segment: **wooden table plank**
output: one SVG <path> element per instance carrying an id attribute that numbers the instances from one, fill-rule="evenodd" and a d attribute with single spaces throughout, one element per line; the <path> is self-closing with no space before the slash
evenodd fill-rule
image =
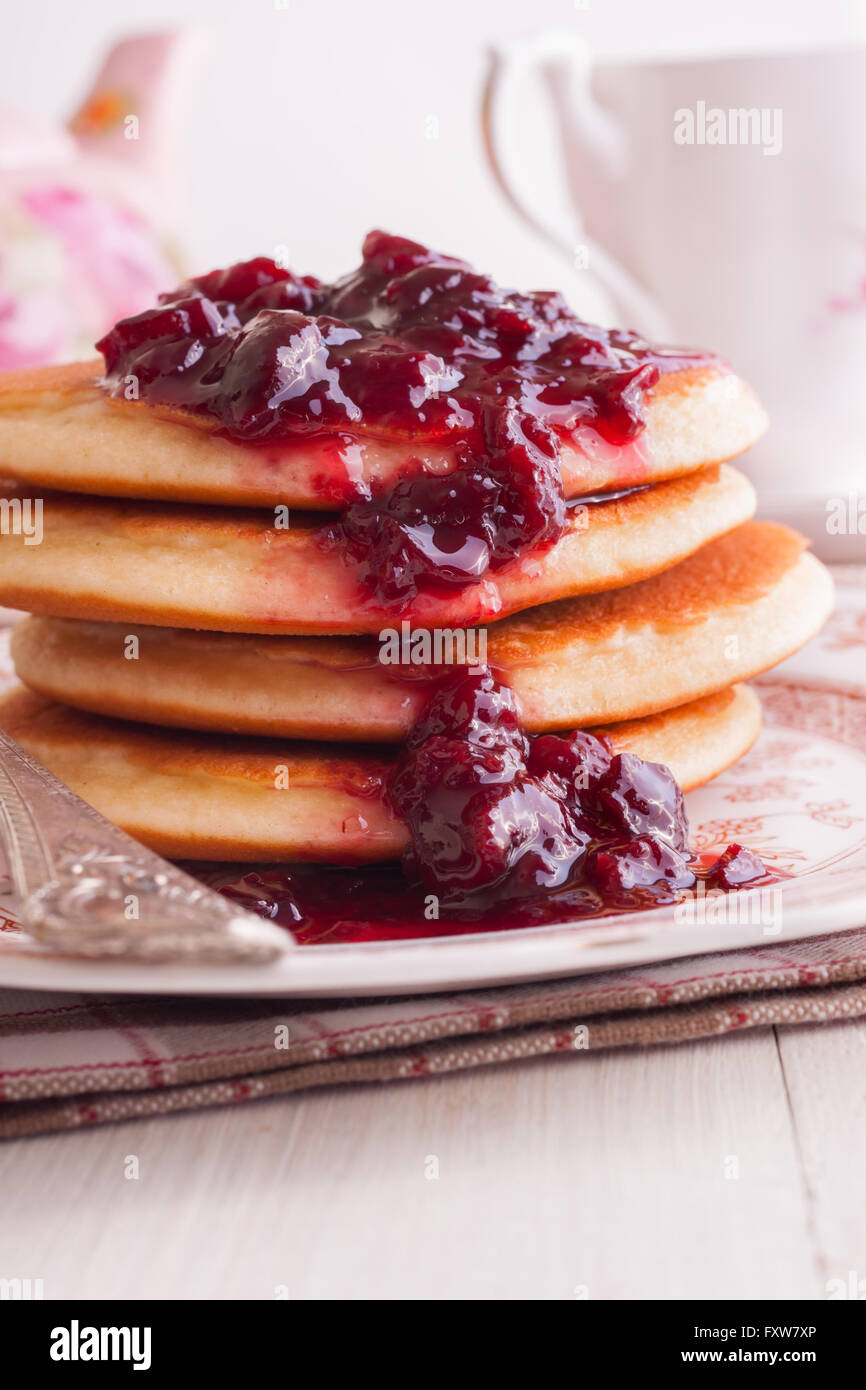
<path id="1" fill-rule="evenodd" d="M 828 1280 L 840 1281 L 847 1294 L 859 1285 L 859 1298 L 866 1298 L 866 1023 L 854 1021 L 779 1030 L 779 1046 L 802 1164 L 809 1193 L 810 1214 L 817 1247 L 822 1297 Z M 841 1291 L 838 1284 L 832 1290 L 835 1295 Z"/>
<path id="2" fill-rule="evenodd" d="M 810 1237 L 805 1189 L 776 1042 L 770 1031 L 681 1046 L 551 1058 L 420 1082 L 361 1087 L 0 1146 L 0 1275 L 44 1278 L 47 1297 L 272 1298 L 281 1286 L 291 1298 L 574 1298 L 584 1286 L 590 1298 L 815 1296 L 823 1284 Z M 123 1178 L 128 1155 L 139 1157 L 139 1180 Z M 833 1228 L 833 1193 L 828 1192 L 824 1227 Z M 739 1177 L 724 1176 L 730 1158 L 738 1160 Z M 431 1156 L 439 1162 L 439 1178 L 427 1178 Z"/>

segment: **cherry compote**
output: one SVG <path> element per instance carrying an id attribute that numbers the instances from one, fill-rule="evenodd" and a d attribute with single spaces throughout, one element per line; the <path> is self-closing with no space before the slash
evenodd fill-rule
<path id="1" fill-rule="evenodd" d="M 614 754 L 606 739 L 586 732 L 530 738 L 523 729 L 515 693 L 488 668 L 457 671 L 441 681 L 412 730 L 389 784 L 389 803 L 406 823 L 411 837 L 406 869 L 443 899 L 506 890 L 510 897 L 555 891 L 572 882 L 578 873 L 595 887 L 651 887 L 660 882 L 683 888 L 695 882 L 686 858 L 688 829 L 682 792 L 668 769 L 628 753 Z"/>
<path id="2" fill-rule="evenodd" d="M 356 564 L 362 592 L 372 600 L 405 613 L 417 593 L 470 586 L 529 549 L 542 550 L 555 542 L 566 525 L 559 448 L 577 429 L 589 426 L 609 444 L 628 444 L 644 430 L 643 398 L 664 372 L 718 361 L 707 354 L 652 346 L 634 334 L 585 324 L 552 292 L 519 293 L 504 289 L 463 262 L 434 252 L 415 242 L 374 230 L 364 240 L 362 266 L 334 284 L 296 275 L 264 257 L 191 279 L 159 300 L 158 307 L 120 322 L 96 345 L 105 358 L 107 390 L 122 397 L 133 380 L 141 399 L 211 418 L 230 438 L 249 444 L 268 444 L 324 434 L 352 438 L 362 435 L 406 444 L 407 471 L 394 488 L 380 493 L 358 483 L 354 497 L 334 493 L 343 515 L 320 533 L 323 546 L 336 547 Z M 412 456 L 412 446 L 431 442 L 454 449 L 457 468 L 444 476 L 428 474 Z"/>
<path id="3" fill-rule="evenodd" d="M 357 940 L 376 935 L 432 935 L 490 925 L 505 927 L 592 916 L 675 902 L 701 878 L 708 888 L 737 888 L 766 879 L 768 873 L 757 855 L 733 844 L 711 866 L 701 866 L 688 850 L 688 825 L 682 791 L 669 769 L 628 752 L 615 753 L 607 739 L 584 731 L 527 736 L 515 692 L 487 667 L 456 669 L 437 682 L 392 771 L 386 795 L 393 810 L 406 822 L 410 841 L 400 872 L 388 867 L 364 871 L 302 867 L 248 875 L 222 890 L 235 900 L 290 927 L 304 940 Z"/>

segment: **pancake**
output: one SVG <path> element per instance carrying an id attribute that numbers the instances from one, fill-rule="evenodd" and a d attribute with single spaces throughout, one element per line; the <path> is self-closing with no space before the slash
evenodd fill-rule
<path id="1" fill-rule="evenodd" d="M 0 604 L 53 616 L 199 628 L 229 632 L 307 634 L 378 633 L 400 616 L 364 598 L 357 583 L 357 565 L 335 546 L 322 547 L 320 524 L 307 513 L 292 513 L 290 530 L 275 530 L 273 513 L 91 499 L 60 492 L 44 497 L 43 541 L 32 546 L 9 529 L 0 538 Z M 411 607 L 414 624 L 447 627 L 470 625 L 556 599 L 627 585 L 664 569 L 752 516 L 755 494 L 747 478 L 729 465 L 720 465 L 600 504 L 571 509 L 564 535 L 545 552 L 528 552 L 477 584 L 439 596 L 419 595 Z"/>
<path id="2" fill-rule="evenodd" d="M 536 732 L 632 718 L 686 702 L 761 672 L 791 654 L 818 630 L 832 608 L 832 580 L 795 532 L 771 522 L 750 522 L 719 538 L 664 573 L 623 589 L 559 601 L 492 624 L 486 631 L 488 659 L 520 697 L 527 729 Z M 104 715 L 185 728 L 330 740 L 402 741 L 427 698 L 422 669 L 379 664 L 377 639 L 262 637 L 161 628 L 138 628 L 138 659 L 127 659 L 128 625 L 30 616 L 13 630 L 11 648 L 18 678 L 43 695 Z M 456 650 L 478 657 L 477 633 Z"/>
<path id="3" fill-rule="evenodd" d="M 390 759 L 365 747 L 348 746 L 337 752 L 325 745 L 175 733 L 77 712 L 19 687 L 0 700 L 0 726 L 93 806 L 151 848 L 168 857 L 263 862 L 298 860 L 356 863 L 398 858 L 407 843 L 405 826 L 386 809 L 381 795 Z M 685 790 L 709 780 L 748 750 L 760 727 L 760 704 L 750 688 L 739 685 L 669 711 L 604 729 L 617 749 L 668 765 Z M 288 771 L 288 788 L 278 789 L 274 781 Z"/>
<path id="4" fill-rule="evenodd" d="M 0 377 L 0 474 L 20 482 L 48 488 L 129 498 L 256 506 L 286 504 L 309 510 L 324 510 L 350 498 L 358 483 L 391 487 L 409 468 L 444 473 L 455 467 L 454 451 L 423 442 L 397 443 L 359 434 L 346 443 L 346 434 L 271 446 L 236 443 L 216 433 L 214 424 L 181 411 L 108 397 L 100 387 L 101 361 L 9 372 Z M 646 428 L 636 441 L 622 447 L 605 443 L 594 430 L 584 426 L 562 450 L 563 479 L 567 497 L 681 476 L 703 465 L 728 460 L 751 446 L 764 433 L 767 418 L 753 393 L 736 375 L 719 369 L 703 368 L 665 374 L 645 399 Z"/>

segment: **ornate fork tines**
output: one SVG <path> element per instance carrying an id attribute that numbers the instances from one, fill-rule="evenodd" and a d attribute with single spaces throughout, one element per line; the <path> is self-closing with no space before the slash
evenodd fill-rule
<path id="1" fill-rule="evenodd" d="M 126 835 L 80 798 L 0 730 L 0 829 L 13 885 L 20 900 L 20 921 L 37 941 L 66 953 L 90 957 L 217 963 L 266 963 L 294 947 L 290 933 L 247 912 Z"/>

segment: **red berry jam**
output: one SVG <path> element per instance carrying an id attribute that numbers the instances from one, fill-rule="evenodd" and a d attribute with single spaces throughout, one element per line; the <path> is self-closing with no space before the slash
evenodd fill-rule
<path id="1" fill-rule="evenodd" d="M 409 829 L 410 843 L 399 878 L 393 869 L 359 871 L 298 869 L 250 875 L 223 890 L 232 898 L 294 929 L 302 940 L 323 939 L 338 930 L 339 939 L 367 939 L 377 921 L 383 935 L 427 935 L 484 925 L 520 926 L 675 902 L 701 878 L 708 888 L 734 888 L 766 879 L 767 871 L 756 855 L 734 844 L 709 868 L 700 867 L 688 849 L 688 825 L 682 792 L 668 768 L 627 753 L 615 754 L 607 740 L 585 732 L 529 737 L 523 729 L 516 694 L 487 668 L 453 671 L 436 685 L 393 770 L 386 795 Z"/>
<path id="2" fill-rule="evenodd" d="M 378 602 L 403 610 L 419 590 L 472 585 L 528 549 L 549 547 L 562 533 L 566 517 L 559 458 L 561 444 L 579 427 L 590 426 L 608 443 L 627 444 L 644 429 L 643 398 L 665 372 L 717 362 L 707 354 L 652 346 L 631 333 L 588 325 L 576 317 L 557 293 L 507 291 L 463 262 L 377 230 L 367 236 L 359 269 L 333 284 L 295 275 L 264 257 L 192 279 L 160 299 L 158 307 L 120 322 L 96 345 L 105 358 L 107 390 L 122 396 L 131 377 L 142 399 L 209 417 L 235 441 L 266 444 L 324 434 L 439 443 L 454 448 L 458 467 L 445 477 L 425 475 L 416 467 L 384 496 L 362 487 L 337 523 L 323 532 L 323 545 L 336 545 L 357 564 L 362 590 Z"/>
<path id="3" fill-rule="evenodd" d="M 735 843 L 730 845 L 709 869 L 707 875 L 707 887 L 728 890 L 736 889 L 751 882 L 765 872 L 762 862 L 754 852 Z"/>
<path id="4" fill-rule="evenodd" d="M 586 872 L 594 886 L 651 887 L 658 883 L 687 887 L 695 881 L 686 861 L 688 829 L 682 793 L 668 769 L 627 753 L 614 755 L 607 741 L 586 732 L 530 738 L 524 732 L 515 693 L 486 668 L 453 673 L 442 681 L 413 728 L 391 780 L 388 799 L 409 828 L 411 845 L 406 870 L 443 898 L 506 891 L 510 898 L 558 890 Z"/>

